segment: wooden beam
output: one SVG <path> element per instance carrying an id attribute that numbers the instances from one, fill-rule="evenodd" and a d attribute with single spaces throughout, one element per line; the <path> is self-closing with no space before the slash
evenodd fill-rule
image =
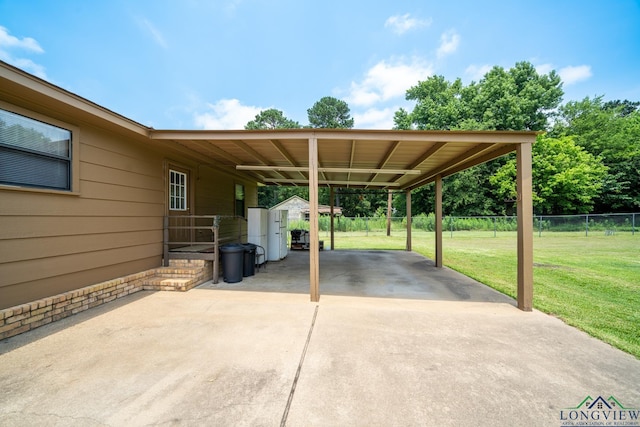
<path id="1" fill-rule="evenodd" d="M 401 183 L 389 182 L 376 182 L 372 183 L 367 181 L 359 181 L 337 180 L 319 180 L 318 183 L 320 185 L 339 186 L 346 186 L 350 185 L 357 186 L 374 186 L 382 188 L 393 187 L 399 187 Z M 265 178 L 264 183 L 284 184 L 308 184 L 310 180 L 289 179 Z"/>
<path id="2" fill-rule="evenodd" d="M 310 210 L 309 214 L 310 242 L 309 252 L 310 260 L 310 298 L 312 302 L 318 302 L 320 297 L 319 288 L 319 225 L 318 221 L 319 217 L 318 212 L 318 143 L 317 138 L 311 137 L 308 142 L 309 158 L 309 206 Z"/>
<path id="3" fill-rule="evenodd" d="M 421 176 L 411 181 L 404 186 L 407 188 L 416 188 L 423 185 L 428 181 L 438 175 L 441 175 L 445 173 L 450 169 L 455 167 L 464 162 L 470 157 L 474 157 L 479 154 L 493 147 L 491 144 L 480 144 L 473 147 L 460 155 L 440 166 L 426 172 Z"/>
<path id="4" fill-rule="evenodd" d="M 421 171 L 416 169 L 392 169 L 370 168 L 342 168 L 318 167 L 318 172 L 341 173 L 345 173 L 394 174 L 417 175 L 421 174 Z M 236 170 L 261 171 L 271 171 L 294 172 L 308 171 L 308 167 L 284 166 L 256 165 L 237 165 Z"/>
<path id="5" fill-rule="evenodd" d="M 399 141 L 393 141 L 391 146 L 387 151 L 384 156 L 382 160 L 378 165 L 377 169 L 383 169 L 386 164 L 390 159 L 391 157 L 400 145 L 402 143 Z M 372 173 L 372 174 L 369 179 L 369 181 L 374 181 L 377 176 L 377 173 Z"/>
<path id="6" fill-rule="evenodd" d="M 335 248 L 335 243 L 334 234 L 335 230 L 334 225 L 334 210 L 335 196 L 335 192 L 334 187 L 330 187 L 330 246 L 331 244 L 330 250 L 334 250 Z"/>
<path id="7" fill-rule="evenodd" d="M 439 151 L 446 146 L 446 142 L 436 142 L 409 166 L 409 169 L 413 169 L 417 167 L 422 163 L 434 155 Z"/>
<path id="8" fill-rule="evenodd" d="M 468 162 L 463 163 L 456 167 L 449 170 L 444 174 L 441 174 L 443 178 L 469 168 L 506 155 L 516 150 L 517 146 L 515 145 L 499 145 L 497 149 L 493 151 L 487 153 L 481 156 L 473 158 Z"/>
<path id="9" fill-rule="evenodd" d="M 517 174 L 517 219 L 518 223 L 517 236 L 517 258 L 518 263 L 517 270 L 518 274 L 517 279 L 517 304 L 518 308 L 524 311 L 532 311 L 533 295 L 533 219 L 532 196 L 532 143 L 523 143 L 518 145 L 516 152 Z"/>
<path id="10" fill-rule="evenodd" d="M 213 272 L 213 283 L 216 284 L 219 282 L 219 269 L 220 271 L 219 265 L 220 257 L 218 256 L 219 252 L 219 227 L 220 217 L 216 215 L 213 220 L 213 224 L 212 228 L 214 239 L 214 249 Z"/>
<path id="11" fill-rule="evenodd" d="M 321 156 L 319 150 L 318 154 L 318 158 L 319 174 L 322 178 L 322 180 L 326 181 L 328 180 L 326 175 L 325 172 L 321 171 L 320 170 L 323 164 Z"/>
<path id="12" fill-rule="evenodd" d="M 349 169 L 351 169 L 352 168 L 355 155 L 356 140 L 352 140 L 351 143 L 351 150 L 349 164 Z M 350 181 L 351 177 L 351 173 L 348 173 L 347 178 L 348 181 Z M 347 187 L 348 189 L 348 184 Z"/>
<path id="13" fill-rule="evenodd" d="M 412 224 L 411 201 L 411 190 L 406 190 L 406 203 L 407 225 L 406 236 L 406 251 L 412 251 L 412 239 L 411 232 Z"/>
<path id="14" fill-rule="evenodd" d="M 391 236 L 391 226 L 392 206 L 392 194 L 391 190 L 388 190 L 387 209 L 387 229 L 386 234 L 387 236 Z"/>
<path id="15" fill-rule="evenodd" d="M 426 160 L 434 155 L 439 151 L 446 146 L 446 142 L 437 142 L 432 145 L 419 157 L 415 160 L 409 165 L 408 169 L 412 170 L 416 168 Z M 402 177 L 402 175 L 398 175 L 390 180 L 396 181 Z"/>
<path id="16" fill-rule="evenodd" d="M 281 141 L 277 140 L 278 139 L 268 140 L 284 158 L 294 167 L 298 167 L 300 166 L 293 157 L 284 146 Z M 309 169 L 305 168 L 300 169 L 302 170 L 295 170 L 295 172 L 300 172 L 301 177 L 308 178 L 303 172 L 305 172 Z M 269 164 L 271 162 L 265 162 L 265 164 Z"/>
<path id="17" fill-rule="evenodd" d="M 254 157 L 265 165 L 269 164 L 270 162 L 267 158 L 262 155 L 252 147 L 243 141 L 239 140 L 233 140 L 232 142 L 237 146 L 243 150 L 250 155 Z"/>
<path id="18" fill-rule="evenodd" d="M 322 140 L 401 141 L 426 143 L 443 142 L 486 143 L 505 143 L 510 144 L 532 142 L 539 132 L 523 131 L 442 131 L 388 130 L 367 130 L 345 129 L 341 130 L 329 129 L 289 129 L 267 130 L 161 130 L 149 129 L 148 134 L 151 139 L 158 140 L 193 140 L 226 141 L 237 139 L 248 141 L 258 140 L 262 141 L 275 139 L 280 140 L 307 140 L 312 137 Z"/>
<path id="19" fill-rule="evenodd" d="M 435 184 L 435 267 L 443 267 L 443 245 L 442 234 L 443 230 L 442 215 L 442 177 L 437 174 Z"/>
<path id="20" fill-rule="evenodd" d="M 326 172 L 345 173 L 343 172 L 358 173 L 370 173 L 378 175 L 381 174 L 390 174 L 397 175 L 395 174 L 410 175 L 417 175 L 421 174 L 421 171 L 417 169 L 395 169 L 373 168 L 319 168 L 319 170 Z"/>
<path id="21" fill-rule="evenodd" d="M 189 146 L 185 144 L 192 144 L 197 147 L 204 151 L 209 153 L 209 155 L 213 154 L 215 156 L 223 158 L 233 164 L 238 164 L 242 163 L 242 160 L 229 153 L 215 145 L 207 142 L 208 141 L 194 140 L 189 141 L 185 141 L 179 142 L 187 147 Z"/>
<path id="22" fill-rule="evenodd" d="M 281 141 L 280 141 L 276 139 L 271 139 L 270 142 L 290 164 L 294 166 L 299 166 L 293 157 L 284 146 Z"/>
<path id="23" fill-rule="evenodd" d="M 453 168 L 448 169 L 447 171 L 440 174 L 442 178 L 452 175 L 461 171 L 503 156 L 515 151 L 517 145 L 503 145 L 505 144 L 497 146 L 498 148 L 488 153 L 473 158 L 467 162 L 460 163 L 460 164 Z M 414 189 L 435 181 L 435 174 L 428 179 L 423 181 L 417 185 L 412 185 L 411 188 Z"/>
<path id="24" fill-rule="evenodd" d="M 220 169 L 235 176 L 239 175 L 237 171 L 234 167 L 213 158 L 203 156 L 202 152 L 196 150 L 181 142 L 162 140 L 157 142 L 158 145 L 170 151 L 172 155 L 175 153 L 188 158 L 198 163 Z"/>
<path id="25" fill-rule="evenodd" d="M 262 155 L 253 148 L 243 141 L 238 140 L 234 140 L 233 143 L 235 144 L 243 150 L 250 155 L 254 157 L 265 165 L 269 164 L 271 162 L 267 158 Z M 285 173 L 280 173 L 276 170 L 273 170 L 280 176 L 286 178 L 292 178 L 291 176 Z M 263 170 L 268 170 L 267 168 Z"/>

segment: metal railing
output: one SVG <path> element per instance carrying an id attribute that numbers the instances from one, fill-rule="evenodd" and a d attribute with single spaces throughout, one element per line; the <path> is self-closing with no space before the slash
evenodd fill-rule
<path id="1" fill-rule="evenodd" d="M 220 243 L 230 241 L 242 241 L 246 234 L 246 222 L 245 218 L 235 216 L 213 215 L 177 215 L 173 216 L 165 216 L 163 223 L 163 265 L 168 267 L 170 259 L 202 260 L 213 261 L 213 277 L 216 284 L 219 274 L 219 249 Z"/>

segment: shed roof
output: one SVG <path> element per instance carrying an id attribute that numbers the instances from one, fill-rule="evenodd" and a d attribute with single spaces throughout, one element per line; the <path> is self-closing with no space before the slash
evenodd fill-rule
<path id="1" fill-rule="evenodd" d="M 294 195 L 270 208 L 271 210 L 286 209 L 290 209 L 289 207 L 292 203 L 297 202 L 301 207 L 301 212 L 306 213 L 310 213 L 310 202 L 297 195 Z M 318 212 L 321 214 L 331 214 L 331 206 L 318 204 Z M 342 208 L 338 206 L 333 207 L 335 217 L 342 215 Z"/>

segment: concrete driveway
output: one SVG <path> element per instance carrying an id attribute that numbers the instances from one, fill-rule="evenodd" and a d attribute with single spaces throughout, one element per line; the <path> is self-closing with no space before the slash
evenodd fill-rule
<path id="1" fill-rule="evenodd" d="M 308 270 L 298 271 L 308 254 L 296 254 L 237 284 L 206 284 L 186 293 L 143 292 L 0 342 L 0 426 L 228 425 L 233 426 L 403 426 L 440 425 L 543 426 L 578 425 L 576 408 L 588 395 L 592 399 L 613 397 L 626 408 L 640 408 L 640 361 L 539 312 L 523 313 L 514 307 L 513 301 L 449 269 L 435 270 L 430 261 L 416 254 L 401 252 L 337 252 L 322 252 L 320 303 L 309 303 Z M 392 263 L 393 274 L 372 266 Z M 338 270 L 342 257 L 350 269 Z M 639 425 L 637 420 L 626 420 L 625 425 Z"/>

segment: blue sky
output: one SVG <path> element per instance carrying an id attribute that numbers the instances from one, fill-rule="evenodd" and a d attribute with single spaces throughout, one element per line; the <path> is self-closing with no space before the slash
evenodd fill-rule
<path id="1" fill-rule="evenodd" d="M 442 75 L 451 81 L 459 77 L 466 83 L 478 79 L 495 64 L 507 69 L 520 61 L 531 61 L 542 74 L 554 69 L 564 78 L 564 102 L 602 95 L 605 100 L 622 99 L 640 101 L 640 0 L 437 1 L 303 0 L 91 0 L 0 0 L 0 60 L 8 62 L 140 123 L 160 129 L 240 129 L 260 111 L 269 108 L 281 109 L 286 116 L 307 125 L 307 109 L 324 96 L 333 96 L 347 101 L 357 128 L 391 129 L 393 114 L 400 107 L 413 108 L 404 98 L 405 90 L 432 75 Z"/>

